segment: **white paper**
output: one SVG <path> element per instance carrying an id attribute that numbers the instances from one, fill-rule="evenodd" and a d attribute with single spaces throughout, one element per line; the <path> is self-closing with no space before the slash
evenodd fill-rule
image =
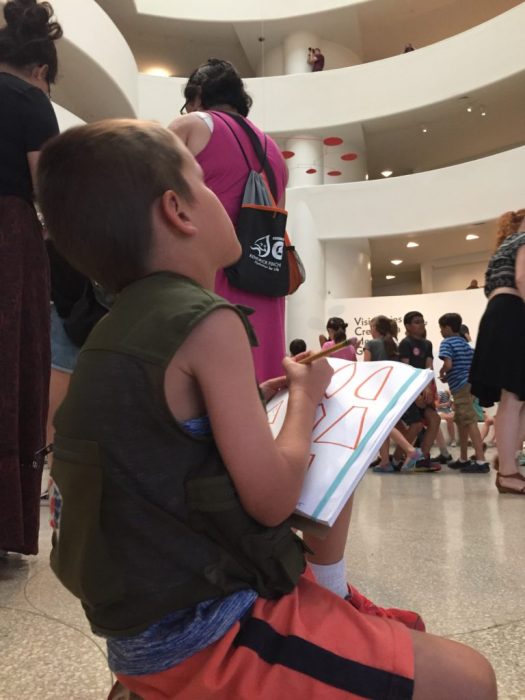
<path id="1" fill-rule="evenodd" d="M 332 525 L 346 502 L 376 456 L 380 447 L 408 407 L 430 382 L 434 377 L 432 370 L 419 370 L 400 362 L 353 362 L 337 359 L 328 359 L 334 370 L 334 375 L 322 401 L 318 406 L 312 436 L 310 463 L 296 511 L 300 514 L 322 523 Z M 283 424 L 288 402 L 288 391 L 280 393 L 267 404 L 267 415 L 273 435 L 277 436 Z"/>

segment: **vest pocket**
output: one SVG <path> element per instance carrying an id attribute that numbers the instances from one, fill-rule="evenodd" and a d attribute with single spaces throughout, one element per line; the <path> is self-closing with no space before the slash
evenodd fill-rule
<path id="1" fill-rule="evenodd" d="M 305 568 L 304 546 L 302 540 L 292 532 L 290 524 L 286 522 L 276 527 L 265 527 L 250 517 L 243 508 L 231 479 L 228 475 L 191 479 L 186 483 L 187 501 L 190 512 L 190 526 L 196 531 L 201 532 L 214 542 L 248 573 L 246 582 L 264 598 L 275 598 L 292 591 Z"/>
<path id="2" fill-rule="evenodd" d="M 55 529 L 52 536 L 51 568 L 64 586 L 84 603 L 92 607 L 108 604 L 122 597 L 124 586 L 113 556 L 111 555 L 101 523 L 101 509 L 103 489 L 103 474 L 100 463 L 98 446 L 95 442 L 65 438 L 56 434 L 54 444 L 54 457 L 51 475 L 58 490 L 59 514 L 55 519 Z"/>

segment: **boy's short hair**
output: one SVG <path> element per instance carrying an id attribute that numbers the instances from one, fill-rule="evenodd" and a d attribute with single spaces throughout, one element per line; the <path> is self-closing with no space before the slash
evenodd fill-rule
<path id="1" fill-rule="evenodd" d="M 408 312 L 404 315 L 403 322 L 405 326 L 410 324 L 411 322 L 412 324 L 413 319 L 417 317 L 421 317 L 424 318 L 423 314 L 421 312 L 417 311 L 410 311 L 412 312 Z"/>
<path id="2" fill-rule="evenodd" d="M 454 333 L 459 333 L 461 329 L 462 322 L 462 318 L 459 314 L 455 313 L 446 313 L 439 318 L 438 322 L 441 327 L 449 326 Z"/>
<path id="3" fill-rule="evenodd" d="M 71 129 L 49 141 L 44 147 L 39 161 L 37 186 L 38 198 L 49 233 L 58 250 L 72 266 L 108 290 L 116 291 L 147 274 L 152 232 L 152 204 L 171 188 L 187 201 L 192 201 L 192 193 L 181 172 L 183 155 L 173 134 L 156 123 L 136 120 L 104 120 Z"/>
<path id="4" fill-rule="evenodd" d="M 290 342 L 289 348 L 290 356 L 294 356 L 302 352 L 305 352 L 307 348 L 306 343 L 303 339 L 295 339 Z"/>

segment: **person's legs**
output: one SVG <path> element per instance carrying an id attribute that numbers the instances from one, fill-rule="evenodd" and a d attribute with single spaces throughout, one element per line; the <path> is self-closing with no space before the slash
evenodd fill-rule
<path id="1" fill-rule="evenodd" d="M 49 408 L 47 417 L 46 432 L 46 444 L 49 445 L 53 442 L 54 431 L 53 422 L 56 411 L 66 396 L 71 376 L 70 372 L 63 371 L 58 369 L 52 368 L 50 378 L 49 401 Z M 48 499 L 51 482 L 49 474 L 52 465 L 53 453 L 49 452 L 47 459 L 47 475 L 43 480 L 43 492 L 41 498 Z"/>
<path id="2" fill-rule="evenodd" d="M 422 422 L 418 421 L 408 425 L 404 436 L 407 441 L 412 447 L 414 443 L 423 426 Z M 396 447 L 394 454 L 394 460 L 399 461 L 403 459 L 403 452 L 400 447 Z M 395 427 L 399 428 L 399 424 Z"/>
<path id="3" fill-rule="evenodd" d="M 514 394 L 502 389 L 495 425 L 495 429 L 499 460 L 499 483 L 504 487 L 518 489 L 523 488 L 523 481 L 516 477 L 509 476 L 518 472 L 516 461 L 516 449 L 520 434 L 523 429 L 523 418 L 522 414 L 524 403 Z"/>
<path id="4" fill-rule="evenodd" d="M 472 423 L 467 427 L 470 438 L 475 451 L 476 459 L 479 462 L 484 462 L 485 459 L 484 454 L 483 442 L 477 423 Z"/>
<path id="5" fill-rule="evenodd" d="M 413 644 L 415 665 L 414 676 L 414 691 L 413 700 L 462 700 L 473 697 L 477 700 L 493 700 L 497 698 L 497 688 L 495 674 L 488 661 L 480 654 L 471 648 L 459 643 L 432 635 L 411 631 Z"/>
<path id="6" fill-rule="evenodd" d="M 456 441 L 456 436 L 454 418 L 454 413 L 449 413 L 444 416 L 446 423 L 449 436 L 449 444 L 450 444 Z"/>
<path id="7" fill-rule="evenodd" d="M 458 424 L 457 428 L 458 428 L 460 448 L 460 462 L 468 462 L 468 440 L 469 434 L 467 426 L 461 425 Z"/>
<path id="8" fill-rule="evenodd" d="M 422 441 L 421 448 L 425 457 L 429 456 L 431 447 L 433 445 L 440 427 L 440 418 L 434 409 L 428 406 L 424 410 L 424 415 L 427 425 L 427 429 Z"/>

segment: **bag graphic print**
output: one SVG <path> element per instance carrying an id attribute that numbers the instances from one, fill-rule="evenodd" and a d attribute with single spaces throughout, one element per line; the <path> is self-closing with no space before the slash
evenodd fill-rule
<path id="1" fill-rule="evenodd" d="M 266 159 L 266 139 L 264 154 L 257 136 L 242 118 L 230 114 L 249 136 L 263 169 L 261 173 L 252 169 L 245 152 L 235 132 L 222 116 L 214 112 L 231 130 L 243 154 L 246 163 L 250 170 L 246 183 L 241 207 L 236 227 L 237 235 L 241 244 L 242 251 L 240 259 L 233 265 L 224 270 L 231 285 L 252 293 L 273 297 L 285 296 L 294 292 L 305 280 L 304 268 L 295 248 L 291 244 L 286 231 L 287 211 L 276 206 L 272 191 L 276 192 L 274 175 Z"/>

